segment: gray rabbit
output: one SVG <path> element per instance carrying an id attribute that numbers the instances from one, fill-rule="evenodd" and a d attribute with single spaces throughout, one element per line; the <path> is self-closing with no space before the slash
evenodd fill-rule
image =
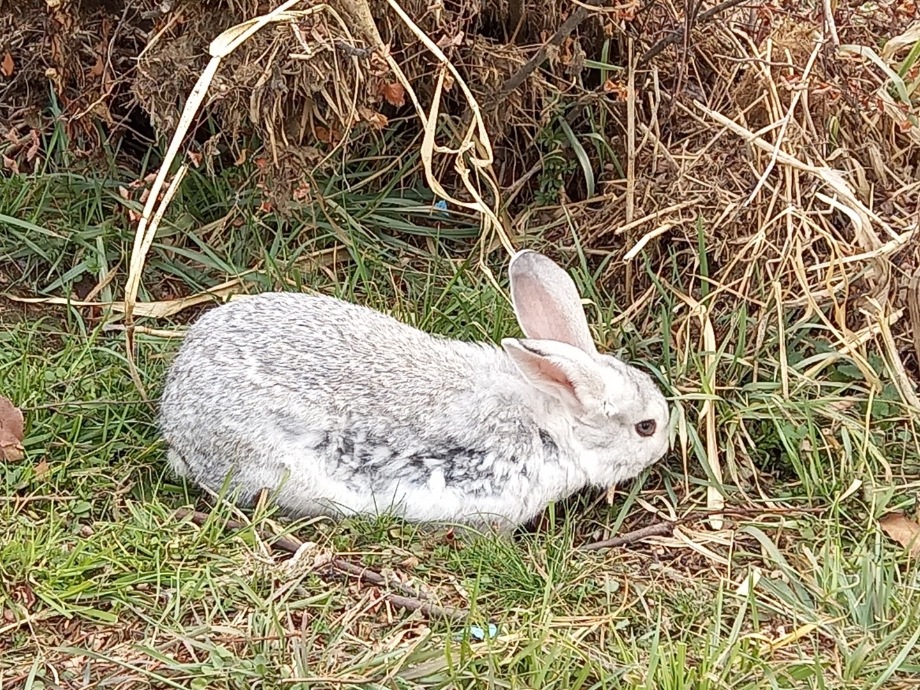
<path id="1" fill-rule="evenodd" d="M 590 485 L 606 488 L 634 476 L 664 455 L 668 447 L 668 405 L 650 375 L 596 350 L 574 282 L 566 271 L 542 254 L 525 249 L 512 256 L 509 269 L 513 307 L 525 338 L 504 338 L 500 345 L 457 341 L 427 334 L 374 310 L 329 297 L 292 293 L 266 293 L 223 305 L 207 312 L 191 327 L 167 376 L 158 419 L 172 468 L 180 475 L 217 492 L 227 479 L 240 504 L 248 505 L 264 487 L 272 490 L 275 502 L 291 516 L 391 513 L 411 521 L 498 525 L 503 531 L 531 520 L 549 504 Z"/>

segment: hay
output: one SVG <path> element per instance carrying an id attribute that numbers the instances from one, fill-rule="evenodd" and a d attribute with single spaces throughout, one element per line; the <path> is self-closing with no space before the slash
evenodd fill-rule
<path id="1" fill-rule="evenodd" d="M 275 163 L 284 151 L 310 145 L 339 142 L 352 127 L 357 114 L 359 122 L 374 123 L 356 107 L 377 99 L 381 76 L 373 74 L 367 60 L 359 70 L 358 59 L 340 46 L 354 45 L 354 38 L 328 12 L 315 12 L 290 22 L 278 23 L 255 35 L 225 61 L 214 79 L 205 112 L 222 125 L 221 137 L 226 140 L 230 154 L 238 158 L 242 155 L 243 141 L 255 133 L 268 144 L 268 152 Z M 132 86 L 138 101 L 150 115 L 156 130 L 165 134 L 175 130 L 184 100 L 207 63 L 208 56 L 201 51 L 202 45 L 183 32 L 172 37 L 164 34 L 148 45 L 138 64 L 138 77 Z M 227 26 L 209 17 L 202 30 L 210 26 L 208 43 Z"/>
<path id="2" fill-rule="evenodd" d="M 144 0 L 127 4 L 100 2 L 69 2 L 65 0 L 1 0 L 0 5 L 0 146 L 8 169 L 14 164 L 23 172 L 34 169 L 41 159 L 27 141 L 55 124 L 64 126 L 69 139 L 80 144 L 75 153 L 91 160 L 101 148 L 102 139 L 109 133 L 120 134 L 134 127 L 129 86 L 134 70 L 134 59 L 143 48 L 146 30 L 151 24 L 148 14 L 157 6 L 155 0 Z M 62 116 L 57 122 L 55 110 L 59 110 Z M 53 107 L 49 112 L 49 91 Z"/>

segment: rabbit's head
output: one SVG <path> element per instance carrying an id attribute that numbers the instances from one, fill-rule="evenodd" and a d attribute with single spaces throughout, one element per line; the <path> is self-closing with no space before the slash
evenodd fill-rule
<path id="1" fill-rule="evenodd" d="M 529 249 L 514 254 L 509 267 L 512 300 L 517 319 L 526 338 L 503 338 L 502 346 L 525 379 L 552 401 L 549 412 L 558 428 L 564 429 L 571 445 L 579 450 L 583 467 L 593 485 L 608 487 L 634 476 L 663 456 L 668 448 L 669 409 L 666 400 L 650 375 L 610 355 L 599 353 L 594 344 L 576 286 L 568 273 L 546 256 Z"/>

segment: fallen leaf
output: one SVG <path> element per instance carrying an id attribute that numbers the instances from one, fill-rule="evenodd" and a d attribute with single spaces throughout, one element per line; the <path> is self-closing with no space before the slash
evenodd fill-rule
<path id="1" fill-rule="evenodd" d="M 603 89 L 605 93 L 612 94 L 616 96 L 618 100 L 625 101 L 628 97 L 628 88 L 626 85 L 609 78 L 603 85 Z"/>
<path id="2" fill-rule="evenodd" d="M 37 479 L 43 476 L 48 473 L 50 468 L 47 460 L 43 458 L 34 468 L 34 474 Z"/>
<path id="3" fill-rule="evenodd" d="M 9 170 L 12 174 L 17 175 L 19 174 L 20 170 L 17 162 L 13 159 L 4 155 L 2 157 L 3 165 L 4 169 Z"/>
<path id="4" fill-rule="evenodd" d="M 104 73 L 105 65 L 103 60 L 101 56 L 97 56 L 97 59 L 95 63 L 88 73 L 90 77 L 97 78 L 101 77 Z"/>
<path id="5" fill-rule="evenodd" d="M 22 445 L 24 430 L 24 422 L 22 412 L 7 398 L 0 396 L 0 460 L 17 461 L 22 460 L 24 456 L 24 449 Z"/>
<path id="6" fill-rule="evenodd" d="M 920 526 L 913 520 L 900 513 L 890 513 L 879 519 L 879 524 L 884 532 L 893 540 L 900 544 L 914 556 L 920 558 Z"/>
<path id="7" fill-rule="evenodd" d="M 384 129 L 388 124 L 388 118 L 382 114 L 371 110 L 363 106 L 358 106 L 358 114 L 373 127 L 379 130 Z"/>
<path id="8" fill-rule="evenodd" d="M 4 76 L 8 77 L 12 76 L 15 70 L 15 64 L 11 53 L 8 50 L 0 63 L 0 71 Z"/>
<path id="9" fill-rule="evenodd" d="M 26 153 L 26 161 L 31 162 L 35 157 L 39 150 L 41 141 L 37 129 L 31 129 L 29 135 L 32 140 L 32 145 L 28 149 Z"/>
<path id="10" fill-rule="evenodd" d="M 442 35 L 437 42 L 438 47 L 445 49 L 451 47 L 457 47 L 462 46 L 465 33 L 462 31 L 452 36 L 446 35 Z"/>
<path id="11" fill-rule="evenodd" d="M 292 196 L 294 200 L 298 201 L 302 201 L 306 200 L 310 197 L 311 189 L 309 185 L 305 183 L 293 190 Z"/>
<path id="12" fill-rule="evenodd" d="M 368 119 L 368 122 L 374 127 L 379 130 L 385 129 L 388 124 L 388 118 L 380 113 L 374 113 L 374 115 Z"/>
<path id="13" fill-rule="evenodd" d="M 630 22 L 634 20 L 640 7 L 638 0 L 629 0 L 629 1 L 614 8 L 615 10 L 614 15 L 617 20 L 625 22 Z"/>
<path id="14" fill-rule="evenodd" d="M 395 107 L 402 107 L 405 102 L 405 91 L 403 86 L 397 82 L 393 82 L 394 83 L 381 84 L 379 91 L 380 93 L 386 101 Z"/>

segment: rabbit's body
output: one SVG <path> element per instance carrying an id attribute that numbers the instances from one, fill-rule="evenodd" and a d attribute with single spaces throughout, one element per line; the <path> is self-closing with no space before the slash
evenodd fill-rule
<path id="1" fill-rule="evenodd" d="M 536 386 L 523 374 L 516 350 L 488 344 L 462 342 L 429 335 L 376 311 L 328 297 L 288 293 L 269 293 L 229 303 L 207 313 L 191 328 L 168 376 L 161 402 L 160 425 L 168 445 L 170 462 L 177 472 L 216 492 L 228 478 L 241 503 L 249 503 L 263 487 L 274 491 L 277 504 L 294 515 L 339 515 L 387 512 L 415 521 L 497 522 L 509 526 L 527 521 L 550 503 L 589 485 L 610 486 L 635 474 L 666 450 L 666 436 L 645 439 L 648 457 L 620 458 L 629 451 L 630 423 L 605 429 L 575 421 L 552 389 Z M 595 356 L 640 418 L 650 417 L 666 427 L 667 407 L 647 375 L 609 356 Z M 610 462 L 608 445 L 616 450 L 618 462 Z"/>

